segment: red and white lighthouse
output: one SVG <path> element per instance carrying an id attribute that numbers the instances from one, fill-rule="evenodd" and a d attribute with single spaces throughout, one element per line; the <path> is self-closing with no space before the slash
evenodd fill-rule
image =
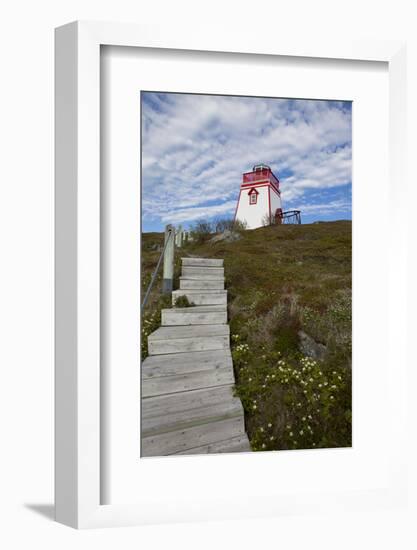
<path id="1" fill-rule="evenodd" d="M 264 164 L 260 164 L 254 166 L 251 172 L 244 173 L 240 189 L 239 197 L 234 219 L 246 223 L 247 229 L 252 229 L 273 223 L 280 223 L 282 211 L 281 194 L 279 186 L 279 180 L 273 173 L 270 167 Z"/>

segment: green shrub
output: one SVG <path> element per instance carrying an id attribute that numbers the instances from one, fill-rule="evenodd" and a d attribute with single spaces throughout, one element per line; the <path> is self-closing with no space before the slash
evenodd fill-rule
<path id="1" fill-rule="evenodd" d="M 242 401 L 246 413 L 247 427 L 253 451 L 284 449 L 300 449 L 351 446 L 351 382 L 349 372 L 342 368 L 333 367 L 329 364 L 298 355 L 288 359 L 280 358 L 281 354 L 274 352 L 265 352 L 259 356 L 252 353 L 248 345 L 236 344 L 233 351 L 233 358 L 238 371 L 237 376 L 238 380 L 235 391 Z"/>
<path id="2" fill-rule="evenodd" d="M 213 224 L 215 233 L 222 233 L 227 230 L 231 231 L 235 231 L 239 232 L 247 229 L 247 223 L 243 221 L 239 220 L 235 220 L 232 218 L 217 218 Z"/>
<path id="3" fill-rule="evenodd" d="M 233 218 L 219 218 L 215 220 L 214 225 L 214 231 L 217 233 L 221 233 L 225 231 L 226 230 L 230 230 L 231 232 L 234 228 L 234 222 Z"/>
<path id="4" fill-rule="evenodd" d="M 233 231 L 242 232 L 246 230 L 247 230 L 248 226 L 247 222 L 236 219 L 237 220 L 234 220 L 232 228 Z"/>
<path id="5" fill-rule="evenodd" d="M 324 311 L 320 312 L 308 307 L 302 307 L 300 310 L 300 318 L 305 331 L 317 341 L 327 345 L 329 355 L 332 356 L 334 361 L 350 366 L 352 350 L 352 301 L 350 291 L 342 291 L 337 293 L 335 297 Z"/>
<path id="6" fill-rule="evenodd" d="M 193 244 L 201 244 L 205 242 L 209 239 L 211 235 L 214 231 L 213 223 L 203 219 L 198 221 L 191 227 L 191 231 L 193 242 Z"/>
<path id="7" fill-rule="evenodd" d="M 194 303 L 189 301 L 186 295 L 180 295 L 182 296 L 178 296 L 175 300 L 174 307 L 178 308 L 182 308 L 191 307 L 195 305 Z"/>

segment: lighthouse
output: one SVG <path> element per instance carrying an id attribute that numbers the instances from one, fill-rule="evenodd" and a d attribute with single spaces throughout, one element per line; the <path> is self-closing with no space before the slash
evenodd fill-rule
<path id="1" fill-rule="evenodd" d="M 253 229 L 274 223 L 281 223 L 282 210 L 281 195 L 279 184 L 279 179 L 275 176 L 270 167 L 264 164 L 258 164 L 253 167 L 252 171 L 243 174 L 238 201 L 235 214 L 235 220 L 238 220 L 246 224 L 247 229 Z"/>

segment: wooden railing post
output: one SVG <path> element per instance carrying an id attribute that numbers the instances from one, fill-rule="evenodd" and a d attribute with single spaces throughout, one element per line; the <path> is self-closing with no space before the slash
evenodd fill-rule
<path id="1" fill-rule="evenodd" d="M 175 235 L 175 231 L 174 227 L 170 224 L 168 224 L 165 229 L 165 250 L 163 264 L 163 283 L 162 290 L 164 294 L 172 292 L 173 288 L 174 259 Z"/>
<path id="2" fill-rule="evenodd" d="M 179 225 L 176 234 L 176 243 L 177 247 L 181 248 L 182 247 L 183 233 L 182 229 L 182 225 Z"/>

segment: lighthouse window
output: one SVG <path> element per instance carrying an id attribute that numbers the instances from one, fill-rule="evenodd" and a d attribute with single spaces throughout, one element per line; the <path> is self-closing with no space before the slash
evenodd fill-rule
<path id="1" fill-rule="evenodd" d="M 255 193 L 251 193 L 249 197 L 250 197 L 250 204 L 256 204 L 257 202 L 257 194 Z"/>

